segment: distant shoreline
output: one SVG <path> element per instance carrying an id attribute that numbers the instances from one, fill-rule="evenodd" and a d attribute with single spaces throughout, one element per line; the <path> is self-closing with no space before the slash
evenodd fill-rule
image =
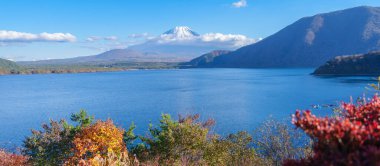
<path id="1" fill-rule="evenodd" d="M 85 73 L 108 72 L 128 71 L 135 70 L 151 70 L 172 69 L 176 69 L 180 68 L 179 63 L 161 62 L 117 62 L 119 63 L 107 64 L 49 64 L 45 64 L 41 65 L 37 64 L 22 65 L 14 63 L 15 68 L 10 68 L 0 69 L 0 75 L 19 75 L 40 74 L 55 74 L 78 73 Z"/>
<path id="2" fill-rule="evenodd" d="M 60 69 L 59 67 L 55 68 L 55 67 L 47 69 L 38 67 L 34 68 L 27 68 L 20 71 L 1 71 L 0 69 L 0 76 L 15 75 L 24 75 L 55 74 L 71 74 L 94 73 L 102 73 L 121 72 L 130 71 L 153 70 L 168 70 L 191 69 L 201 69 L 196 67 L 191 67 L 171 66 L 173 67 L 159 68 L 113 68 L 91 67 L 75 68 L 71 69 L 66 67 L 65 69 Z M 376 77 L 380 75 L 380 74 L 323 74 L 312 72 L 310 75 L 318 77 L 367 77 L 365 76 L 372 77 Z M 236 69 L 264 69 L 262 68 L 233 68 Z M 268 69 L 290 69 L 288 68 L 265 68 Z M 202 68 L 205 69 L 216 69 L 218 68 Z M 220 68 L 218 69 L 223 69 L 224 68 Z M 296 69 L 298 68 L 293 68 Z"/>
<path id="3" fill-rule="evenodd" d="M 42 72 L 36 72 L 18 73 L 0 73 L 0 76 L 17 75 L 42 75 L 59 74 L 75 74 L 92 73 L 107 73 L 118 72 L 133 71 L 150 70 L 171 70 L 182 69 L 180 68 L 167 68 L 157 69 L 151 68 L 153 69 L 121 69 L 109 70 L 105 70 L 87 71 L 70 71 L 54 72 L 50 71 Z"/>

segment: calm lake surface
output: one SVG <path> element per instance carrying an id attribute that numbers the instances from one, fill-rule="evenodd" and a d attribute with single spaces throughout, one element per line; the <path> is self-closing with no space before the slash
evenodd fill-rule
<path id="1" fill-rule="evenodd" d="M 349 101 L 351 95 L 354 99 L 364 94 L 371 96 L 373 92 L 364 88 L 373 81 L 373 77 L 334 77 L 322 78 L 309 75 L 314 69 L 190 69 L 188 70 L 148 70 L 105 73 L 32 75 L 20 75 L 0 76 L 0 146 L 19 146 L 26 135 L 30 135 L 30 128 L 40 129 L 40 125 L 47 122 L 51 119 L 58 120 L 62 118 L 69 118 L 70 114 L 80 110 L 85 109 L 96 118 L 103 119 L 112 118 L 117 125 L 127 128 L 133 121 L 137 126 L 137 133 L 141 134 L 146 132 L 150 122 L 156 124 L 162 113 L 168 113 L 176 118 L 178 114 L 187 114 L 200 113 L 203 118 L 214 118 L 217 122 L 215 129 L 218 133 L 223 134 L 240 130 L 252 130 L 262 122 L 270 117 L 283 120 L 290 119 L 291 114 L 297 109 L 309 109 L 314 104 L 336 104 L 342 100 Z M 330 113 L 326 110 L 315 110 L 322 116 Z"/>

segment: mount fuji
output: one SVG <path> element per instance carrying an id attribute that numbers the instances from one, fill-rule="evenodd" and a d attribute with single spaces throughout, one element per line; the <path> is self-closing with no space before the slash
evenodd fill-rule
<path id="1" fill-rule="evenodd" d="M 127 49 L 135 50 L 140 52 L 144 52 L 146 54 L 153 54 L 158 55 L 161 57 L 165 57 L 165 59 L 175 59 L 181 61 L 186 61 L 205 53 L 219 48 L 208 45 L 199 43 L 198 41 L 202 36 L 195 32 L 188 27 L 184 26 L 179 26 L 165 32 L 160 35 L 141 44 L 128 47 Z"/>
<path id="2" fill-rule="evenodd" d="M 176 57 L 182 60 L 189 60 L 203 54 L 216 50 L 234 50 L 243 46 L 256 42 L 257 40 L 248 38 L 248 37 L 241 35 L 214 33 L 208 33 L 201 35 L 190 28 L 185 26 L 179 26 L 167 31 L 160 35 L 142 44 L 129 47 L 128 49 L 136 50 L 147 53 L 154 53 L 166 56 L 172 57 Z"/>
<path id="3" fill-rule="evenodd" d="M 185 26 L 178 26 L 170 30 L 165 32 L 165 33 L 162 34 L 165 35 L 170 35 L 174 36 L 178 38 L 187 38 L 196 36 L 200 36 L 199 34 L 191 30 L 189 27 Z"/>
<path id="4" fill-rule="evenodd" d="M 208 33 L 201 35 L 190 28 L 185 26 L 178 26 L 148 40 L 141 44 L 131 46 L 124 49 L 115 49 L 101 53 L 101 54 L 89 56 L 83 56 L 65 59 L 57 59 L 28 62 L 22 62 L 20 63 L 35 64 L 73 64 L 104 63 L 127 62 L 183 62 L 188 61 L 203 54 L 216 50 L 234 50 L 243 46 L 256 42 L 257 40 L 249 38 L 243 35 L 226 34 L 216 33 Z"/>

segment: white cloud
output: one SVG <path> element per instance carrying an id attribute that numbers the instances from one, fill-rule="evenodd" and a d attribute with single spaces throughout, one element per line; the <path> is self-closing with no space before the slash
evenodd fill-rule
<path id="1" fill-rule="evenodd" d="M 93 42 L 97 41 L 101 39 L 101 37 L 95 36 L 91 36 L 87 38 L 86 41 L 89 42 Z"/>
<path id="2" fill-rule="evenodd" d="M 73 42 L 77 39 L 76 38 L 75 36 L 69 33 L 48 33 L 44 32 L 39 34 L 28 33 L 22 32 L 12 31 L 0 30 L 0 42 Z"/>
<path id="3" fill-rule="evenodd" d="M 223 45 L 227 47 L 236 48 L 237 48 L 254 43 L 258 41 L 257 39 L 248 38 L 248 37 L 243 35 L 237 34 L 229 34 L 213 33 L 209 33 L 207 34 L 201 35 L 201 39 L 203 42 L 210 43 L 217 45 Z"/>
<path id="4" fill-rule="evenodd" d="M 153 36 L 147 33 L 132 34 L 127 37 L 129 38 L 125 40 L 116 38 L 111 36 L 107 37 L 94 36 L 88 37 L 82 46 L 89 49 L 106 50 L 131 47 L 135 46 L 150 47 L 169 45 L 172 46 L 196 46 L 201 48 L 226 49 L 232 50 L 260 41 L 260 39 L 256 39 L 250 38 L 244 35 L 238 34 L 207 33 L 200 35 L 194 32 L 196 34 L 190 33 L 184 33 L 187 35 L 177 34 L 182 32 L 172 33 L 165 33 L 157 36 Z M 103 41 L 108 40 L 105 42 L 97 42 L 99 41 Z"/>
<path id="5" fill-rule="evenodd" d="M 151 45 L 153 43 L 164 45 L 162 44 L 175 45 L 185 45 L 204 46 L 220 48 L 227 49 L 236 49 L 247 45 L 252 44 L 262 39 L 253 39 L 243 35 L 237 34 L 232 34 L 212 33 L 208 33 L 201 35 L 197 36 L 193 36 L 179 37 L 175 35 L 168 35 L 164 34 L 157 37 L 148 41 Z"/>
<path id="6" fill-rule="evenodd" d="M 146 33 L 135 34 L 131 34 L 127 37 L 132 38 L 146 38 L 150 37 L 149 33 L 145 32 Z"/>
<path id="7" fill-rule="evenodd" d="M 103 40 L 110 41 L 114 41 L 118 40 L 118 37 L 116 36 L 98 37 L 100 36 L 91 36 L 87 38 L 86 41 L 89 42 L 93 42 Z"/>
<path id="8" fill-rule="evenodd" d="M 239 0 L 239 1 L 232 3 L 232 6 L 236 8 L 240 8 L 248 6 L 247 5 L 247 1 L 245 0 Z"/>
<path id="9" fill-rule="evenodd" d="M 115 36 L 107 36 L 109 37 L 104 37 L 104 40 L 114 41 L 119 39 Z"/>
<path id="10" fill-rule="evenodd" d="M 129 40 L 125 41 L 117 39 L 119 38 L 108 37 L 108 41 L 107 39 L 93 36 L 86 39 L 87 42 L 85 42 L 81 43 L 80 47 L 93 50 L 102 51 L 106 51 L 114 49 L 123 49 L 133 45 L 140 44 L 141 42 L 142 41 Z M 94 41 L 99 41 L 97 40 L 106 40 L 106 42 L 96 42 Z"/>

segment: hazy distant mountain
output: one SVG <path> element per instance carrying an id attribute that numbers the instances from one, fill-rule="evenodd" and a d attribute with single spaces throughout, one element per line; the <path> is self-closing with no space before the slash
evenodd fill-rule
<path id="1" fill-rule="evenodd" d="M 376 76 L 380 75 L 380 52 L 371 52 L 373 53 L 355 55 L 347 56 L 339 56 L 327 62 L 323 65 L 316 69 L 313 74 L 318 75 L 376 75 Z"/>
<path id="2" fill-rule="evenodd" d="M 303 18 L 279 31 L 273 35 L 268 37 L 257 43 L 243 47 L 231 53 L 217 57 L 206 66 L 219 67 L 251 67 L 255 68 L 264 67 L 315 67 L 320 65 L 332 58 L 339 55 L 348 55 L 368 52 L 380 49 L 380 8 L 372 7 L 358 7 L 324 14 L 320 14 L 310 17 Z"/>
<path id="3" fill-rule="evenodd" d="M 221 55 L 227 54 L 231 52 L 232 51 L 222 50 L 216 50 L 209 53 L 205 54 L 190 61 L 191 62 L 182 63 L 181 66 L 186 67 L 198 66 L 202 66 L 207 67 L 214 59 L 215 58 Z"/>
<path id="4" fill-rule="evenodd" d="M 228 34 L 226 35 L 218 33 L 210 33 L 202 35 L 195 32 L 188 27 L 184 26 L 179 26 L 169 30 L 158 36 L 148 40 L 141 44 L 131 46 L 125 49 L 116 49 L 105 52 L 98 55 L 75 57 L 76 58 L 60 59 L 46 60 L 30 62 L 18 62 L 21 64 L 59 64 L 63 65 L 72 64 L 90 64 L 126 62 L 183 62 L 188 61 L 198 56 L 213 50 L 224 49 L 235 49 L 248 44 L 255 42 L 256 40 L 248 38 L 242 35 L 236 35 Z"/>
<path id="5" fill-rule="evenodd" d="M 48 60 L 34 61 L 16 62 L 24 65 L 58 65 L 79 64 L 108 64 L 122 62 L 176 62 L 185 60 L 173 55 L 162 55 L 158 53 L 141 52 L 139 51 L 128 49 L 115 49 L 97 55 L 89 56 L 84 56 L 72 58 L 62 59 L 54 59 Z"/>

